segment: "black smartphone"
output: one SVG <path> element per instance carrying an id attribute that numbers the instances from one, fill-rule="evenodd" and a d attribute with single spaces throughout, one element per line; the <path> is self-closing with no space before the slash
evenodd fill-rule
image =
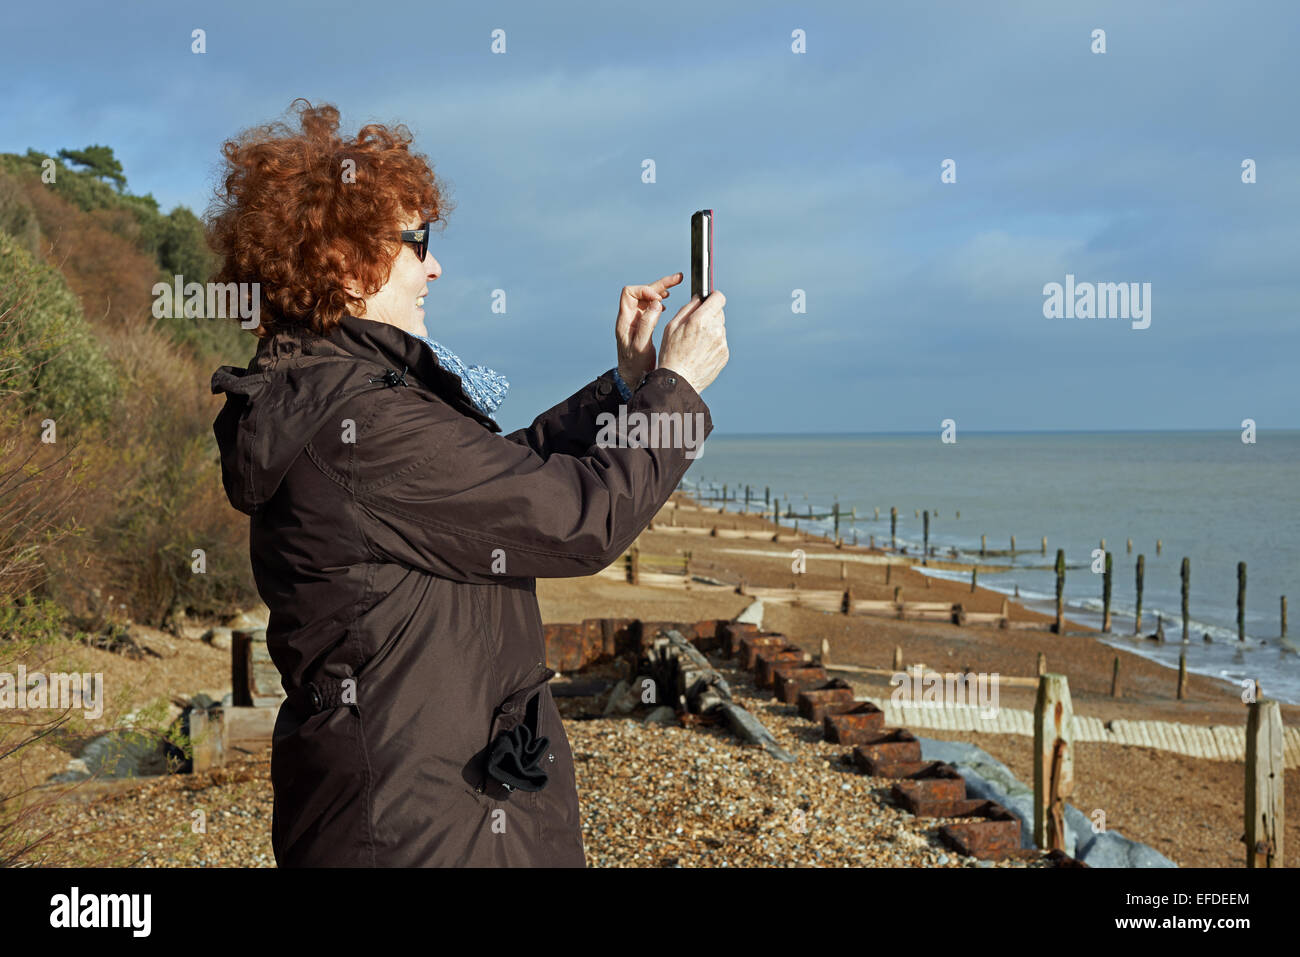
<path id="1" fill-rule="evenodd" d="M 713 209 L 697 210 L 691 218 L 691 239 L 692 249 L 691 296 L 704 300 L 713 291 Z"/>

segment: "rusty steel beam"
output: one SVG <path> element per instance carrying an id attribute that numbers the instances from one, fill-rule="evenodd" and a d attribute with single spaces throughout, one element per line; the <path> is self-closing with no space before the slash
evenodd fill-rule
<path id="1" fill-rule="evenodd" d="M 824 740 L 844 744 L 868 743 L 869 736 L 878 734 L 883 728 L 884 713 L 871 702 L 856 702 L 852 708 L 835 713 L 829 713 L 824 716 Z"/>
<path id="2" fill-rule="evenodd" d="M 921 761 L 921 750 L 919 741 L 905 728 L 884 729 L 874 734 L 874 740 L 855 745 L 853 751 L 855 763 L 861 768 L 866 758 L 876 762 L 895 763 L 905 761 Z"/>
<path id="3" fill-rule="evenodd" d="M 824 684 L 829 679 L 826 670 L 820 666 L 792 664 L 776 664 L 773 669 L 773 686 L 777 699 L 788 705 L 795 705 L 801 691 Z"/>
<path id="4" fill-rule="evenodd" d="M 781 647 L 789 643 L 786 635 L 774 633 L 765 633 L 760 635 L 742 637 L 740 657 L 742 665 L 745 670 L 753 671 L 756 666 L 756 660 L 758 651 L 765 648 L 774 647 Z"/>
<path id="5" fill-rule="evenodd" d="M 735 657 L 740 651 L 742 637 L 756 635 L 760 632 L 758 626 L 752 623 L 723 622 L 718 629 L 718 634 L 722 653 L 729 658 Z"/>
<path id="6" fill-rule="evenodd" d="M 774 673 L 773 669 L 775 664 L 799 664 L 806 665 L 812 663 L 812 656 L 797 645 L 787 644 L 783 646 L 775 646 L 759 649 L 755 657 L 755 685 L 760 688 L 768 689 L 773 687 Z"/>
<path id="7" fill-rule="evenodd" d="M 850 709 L 857 704 L 852 687 L 842 679 L 834 678 L 816 687 L 801 691 L 797 699 L 798 712 L 805 719 L 816 722 L 821 722 L 826 714 Z"/>
<path id="8" fill-rule="evenodd" d="M 998 860 L 1020 851 L 1021 822 L 1017 817 L 997 802 L 983 801 L 980 806 L 961 816 L 971 820 L 942 825 L 938 831 L 941 839 L 960 853 L 986 860 Z"/>

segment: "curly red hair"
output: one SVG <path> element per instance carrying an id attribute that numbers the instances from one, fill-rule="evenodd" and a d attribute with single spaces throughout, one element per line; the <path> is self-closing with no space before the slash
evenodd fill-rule
<path id="1" fill-rule="evenodd" d="M 263 338 L 286 326 L 301 326 L 325 336 L 349 313 L 364 314 L 364 300 L 345 291 L 345 280 L 355 279 L 366 296 L 375 293 L 386 282 L 400 246 L 399 232 L 408 217 L 444 223 L 453 206 L 425 156 L 410 149 L 412 135 L 406 126 L 365 125 L 352 140 L 339 137 L 339 110 L 328 103 L 315 107 L 300 98 L 289 107 L 298 111 L 300 131 L 278 121 L 250 129 L 223 144 L 224 176 L 206 216 L 209 243 L 222 262 L 215 282 L 260 283 L 261 323 L 254 333 Z"/>

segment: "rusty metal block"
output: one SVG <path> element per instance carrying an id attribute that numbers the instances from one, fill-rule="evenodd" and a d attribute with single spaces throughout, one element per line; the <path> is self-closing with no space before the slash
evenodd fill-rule
<path id="1" fill-rule="evenodd" d="M 847 710 L 857 704 L 852 687 L 842 679 L 835 678 L 816 687 L 801 691 L 797 699 L 798 712 L 804 719 L 820 723 L 826 714 L 833 711 Z"/>
<path id="2" fill-rule="evenodd" d="M 856 702 L 852 708 L 834 713 L 829 713 L 824 716 L 824 739 L 835 743 L 850 744 L 867 743 L 869 736 L 877 734 L 883 729 L 884 714 L 877 706 L 870 702 Z"/>
<path id="3" fill-rule="evenodd" d="M 735 657 L 740 651 L 742 637 L 749 635 L 756 635 L 760 632 L 756 624 L 748 623 L 724 622 L 719 627 L 718 632 L 722 647 L 723 654 L 727 657 Z"/>
<path id="4" fill-rule="evenodd" d="M 758 688 L 772 688 L 774 673 L 773 669 L 776 664 L 811 664 L 812 656 L 796 645 L 788 644 L 784 646 L 776 646 L 760 649 L 756 655 L 755 683 Z"/>
<path id="5" fill-rule="evenodd" d="M 773 685 L 777 699 L 786 704 L 793 705 L 797 703 L 798 696 L 801 691 L 824 684 L 828 679 L 825 669 L 820 666 L 802 665 L 794 662 L 784 664 L 776 664 L 773 669 Z"/>
<path id="6" fill-rule="evenodd" d="M 883 729 L 875 733 L 873 739 L 856 745 L 853 751 L 855 763 L 862 768 L 865 758 L 877 762 L 895 763 L 905 761 L 921 761 L 921 750 L 919 741 L 906 729 Z"/>
<path id="7" fill-rule="evenodd" d="M 972 820 L 942 825 L 938 831 L 941 839 L 960 853 L 987 860 L 997 860 L 1015 853 L 1020 850 L 1021 823 L 1017 817 L 998 803 L 990 801 L 977 802 L 979 806 L 962 815 Z"/>
<path id="8" fill-rule="evenodd" d="M 722 626 L 730 623 L 723 619 L 710 619 L 696 622 L 695 627 L 696 638 L 694 643 L 699 650 L 705 654 L 718 652 L 723 646 L 721 635 Z"/>
<path id="9" fill-rule="evenodd" d="M 543 625 L 546 663 L 548 667 L 562 673 L 579 670 L 583 666 L 586 642 L 585 631 L 582 625 L 569 623 L 554 623 Z"/>
<path id="10" fill-rule="evenodd" d="M 660 636 L 660 632 L 666 630 L 676 630 L 691 642 L 695 633 L 694 623 L 686 622 L 656 621 L 642 621 L 638 647 L 638 654 L 645 654 L 653 645 L 656 638 Z"/>
<path id="11" fill-rule="evenodd" d="M 978 799 L 966 799 L 964 782 L 957 782 L 955 789 L 952 782 L 943 781 L 929 782 L 896 782 L 891 788 L 891 796 L 903 808 L 918 817 L 935 817 L 948 818 L 964 816 L 977 809 L 982 802 Z M 940 792 L 952 795 L 955 791 L 959 796 L 928 797 L 922 788 L 923 784 L 944 785 Z"/>
<path id="12" fill-rule="evenodd" d="M 756 666 L 756 657 L 759 650 L 770 647 L 782 647 L 789 643 L 785 635 L 777 633 L 763 633 L 758 635 L 742 637 L 740 656 L 743 667 L 751 672 Z"/>
<path id="13" fill-rule="evenodd" d="M 637 619 L 625 618 L 600 618 L 602 634 L 602 655 L 606 658 L 614 658 L 635 651 L 636 646 L 633 631 Z"/>
<path id="14" fill-rule="evenodd" d="M 868 776 L 897 779 L 906 778 L 928 767 L 936 762 L 917 760 L 878 760 L 867 755 L 860 756 L 854 753 L 853 758 L 860 771 Z"/>
<path id="15" fill-rule="evenodd" d="M 1087 863 L 1069 856 L 1059 849 L 1052 849 L 1047 854 L 1047 859 L 1053 867 L 1068 868 L 1087 868 L 1091 867 Z"/>

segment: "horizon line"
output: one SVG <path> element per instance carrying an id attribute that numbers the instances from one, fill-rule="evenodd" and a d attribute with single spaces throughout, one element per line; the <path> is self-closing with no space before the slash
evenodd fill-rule
<path id="1" fill-rule="evenodd" d="M 962 429 L 959 434 L 972 435 L 1025 435 L 1036 434 L 1059 435 L 1103 435 L 1187 433 L 1192 434 L 1240 434 L 1241 428 L 1198 428 L 1094 429 Z M 909 436 L 918 435 L 931 436 L 937 433 L 935 429 L 918 430 L 858 431 L 786 432 L 782 431 L 726 432 L 715 431 L 710 437 L 837 437 L 860 436 Z M 1272 433 L 1300 433 L 1300 426 L 1268 429 Z M 1258 435 L 1264 430 L 1257 430 Z"/>

